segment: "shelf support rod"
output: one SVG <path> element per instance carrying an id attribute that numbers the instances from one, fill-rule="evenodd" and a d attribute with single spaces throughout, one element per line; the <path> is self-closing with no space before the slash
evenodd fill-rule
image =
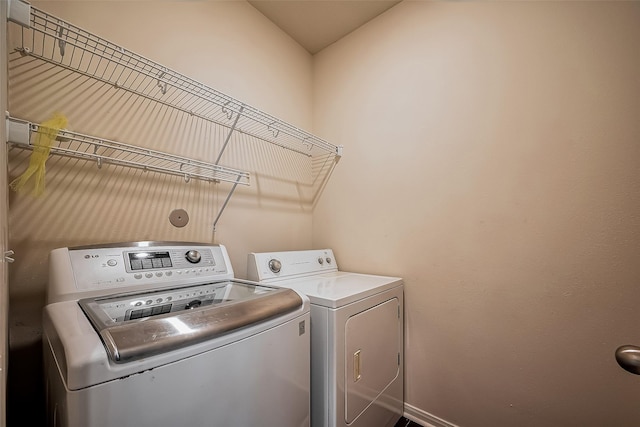
<path id="1" fill-rule="evenodd" d="M 213 233 L 217 232 L 216 231 L 217 224 L 223 212 L 227 205 L 237 186 L 241 178 L 242 177 L 238 176 L 227 196 L 223 204 L 214 221 L 213 226 Z"/>
<path id="2" fill-rule="evenodd" d="M 222 148 L 215 162 L 215 165 L 218 165 L 221 158 L 230 140 L 230 138 L 235 129 L 239 119 L 241 115 L 244 108 L 244 106 L 242 106 L 237 114 L 233 124 L 230 129 L 228 133 Z"/>

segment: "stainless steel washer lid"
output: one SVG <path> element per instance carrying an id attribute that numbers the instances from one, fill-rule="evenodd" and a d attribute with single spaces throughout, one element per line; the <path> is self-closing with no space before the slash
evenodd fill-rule
<path id="1" fill-rule="evenodd" d="M 295 291 L 232 281 L 226 281 L 143 293 L 118 295 L 80 300 L 79 304 L 100 336 L 111 360 L 117 363 L 124 363 L 205 341 L 231 331 L 293 311 L 304 304 L 302 299 Z"/>

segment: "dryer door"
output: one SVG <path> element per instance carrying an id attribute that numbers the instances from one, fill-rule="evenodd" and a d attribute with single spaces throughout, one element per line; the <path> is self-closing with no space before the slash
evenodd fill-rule
<path id="1" fill-rule="evenodd" d="M 397 298 L 393 298 L 362 312 L 350 317 L 346 322 L 345 339 L 346 358 L 345 387 L 345 420 L 347 424 L 352 423 L 371 403 L 377 399 L 399 374 L 399 363 L 402 328 L 400 324 L 399 309 L 399 302 Z"/>

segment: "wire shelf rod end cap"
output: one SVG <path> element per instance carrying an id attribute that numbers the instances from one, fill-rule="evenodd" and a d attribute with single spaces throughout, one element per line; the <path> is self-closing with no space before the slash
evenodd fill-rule
<path id="1" fill-rule="evenodd" d="M 30 141 L 30 122 L 16 119 L 9 117 L 6 120 L 6 141 L 22 145 L 29 145 Z"/>
<path id="2" fill-rule="evenodd" d="M 7 19 L 20 25 L 24 27 L 30 28 L 31 6 L 30 4 L 22 0 L 7 0 Z"/>

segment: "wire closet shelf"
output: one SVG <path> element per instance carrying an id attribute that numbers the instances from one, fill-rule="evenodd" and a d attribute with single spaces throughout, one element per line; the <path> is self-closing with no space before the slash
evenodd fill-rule
<path id="1" fill-rule="evenodd" d="M 342 146 L 337 146 L 207 86 L 199 82 L 121 47 L 34 7 L 30 7 L 28 23 L 16 21 L 22 25 L 22 44 L 21 53 L 54 64 L 178 110 L 227 128 L 232 132 L 240 132 L 312 158 L 312 151 L 317 150 L 338 158 L 342 155 Z"/>
<path id="2" fill-rule="evenodd" d="M 81 159 L 96 161 L 99 168 L 104 164 L 111 164 L 183 177 L 187 182 L 192 179 L 214 182 L 222 181 L 243 185 L 249 185 L 251 175 L 247 172 L 153 150 L 61 129 L 57 133 L 56 138 L 58 145 L 48 148 L 52 154 Z M 47 132 L 40 125 L 8 116 L 7 120 L 8 136 L 8 142 L 19 148 L 31 150 L 43 149 L 44 147 L 38 146 L 36 137 L 39 132 Z"/>

